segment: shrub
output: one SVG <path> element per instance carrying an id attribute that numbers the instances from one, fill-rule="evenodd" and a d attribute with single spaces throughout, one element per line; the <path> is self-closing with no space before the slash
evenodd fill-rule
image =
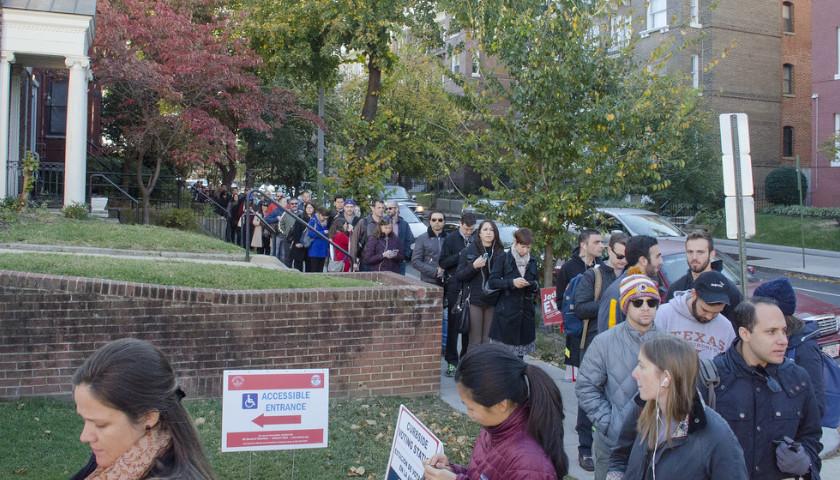
<path id="1" fill-rule="evenodd" d="M 86 219 L 88 216 L 88 208 L 86 204 L 80 203 L 75 202 L 65 207 L 61 210 L 65 218 L 80 220 Z"/>
<path id="2" fill-rule="evenodd" d="M 801 207 L 798 205 L 788 205 L 786 206 L 775 206 L 762 209 L 762 213 L 787 216 L 798 216 L 801 214 L 807 217 L 826 218 L 840 218 L 840 208 Z"/>
<path id="3" fill-rule="evenodd" d="M 776 205 L 799 205 L 799 191 L 797 183 L 797 172 L 795 168 L 789 167 L 782 167 L 771 171 L 766 178 L 765 183 L 765 193 L 769 202 Z M 803 196 L 807 191 L 808 187 L 807 178 L 800 173 Z"/>
<path id="4" fill-rule="evenodd" d="M 192 231 L 199 229 L 194 212 L 190 209 L 184 208 L 172 208 L 163 211 L 160 216 L 158 221 L 161 226 L 183 230 Z"/>

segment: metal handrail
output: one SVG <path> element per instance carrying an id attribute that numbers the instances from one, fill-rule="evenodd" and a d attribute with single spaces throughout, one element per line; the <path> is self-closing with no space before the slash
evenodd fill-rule
<path id="1" fill-rule="evenodd" d="M 227 220 L 231 220 L 231 213 L 227 207 L 223 206 L 217 202 L 211 197 L 194 186 L 190 186 L 190 190 L 202 196 L 202 197 L 218 207 L 219 210 L 225 212 L 224 216 Z"/>
<path id="2" fill-rule="evenodd" d="M 350 258 L 354 258 L 354 256 L 347 250 L 339 246 L 331 239 L 313 227 L 293 212 L 286 209 L 273 199 L 259 191 L 253 191 L 248 195 L 258 195 L 274 204 L 279 208 L 284 208 L 284 214 L 288 214 L 289 215 L 298 222 L 303 224 L 308 230 L 313 232 L 322 239 L 326 241 L 335 248 Z"/>
<path id="3" fill-rule="evenodd" d="M 88 199 L 92 198 L 93 180 L 96 176 L 104 180 L 113 187 L 125 196 L 134 204 L 135 216 L 135 220 L 139 220 L 139 215 L 140 201 L 135 198 L 105 175 L 100 173 L 94 173 L 89 176 L 88 189 Z M 92 212 L 92 205 L 89 205 L 88 210 Z"/>

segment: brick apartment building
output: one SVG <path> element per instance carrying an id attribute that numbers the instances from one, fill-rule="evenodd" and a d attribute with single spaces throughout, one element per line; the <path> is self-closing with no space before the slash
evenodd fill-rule
<path id="1" fill-rule="evenodd" d="M 813 135 L 811 147 L 814 151 L 813 162 L 810 166 L 810 187 L 814 206 L 827 207 L 840 207 L 840 155 L 833 156 L 823 151 L 824 144 L 831 141 L 833 136 L 840 135 L 840 0 L 811 0 L 811 29 L 813 64 L 812 69 L 812 86 L 809 98 L 811 102 L 811 118 L 813 126 Z M 795 0 L 794 15 L 798 14 L 799 0 Z"/>
<path id="2" fill-rule="evenodd" d="M 670 46 L 672 57 L 661 69 L 665 74 L 683 74 L 704 98 L 704 105 L 714 114 L 741 112 L 749 114 L 753 168 L 758 204 L 762 205 L 765 176 L 780 165 L 794 165 L 797 154 L 809 179 L 817 171 L 815 181 L 809 182 L 809 197 L 815 205 L 840 204 L 837 195 L 818 191 L 819 186 L 836 185 L 833 178 L 840 178 L 840 170 L 829 170 L 830 159 L 814 155 L 815 145 L 824 143 L 835 131 L 840 132 L 840 78 L 840 62 L 837 52 L 840 0 L 626 0 L 624 5 L 598 25 L 598 33 L 615 42 L 623 42 L 636 35 L 636 55 L 643 60 L 655 49 L 665 44 Z M 452 72 L 464 75 L 470 80 L 481 81 L 481 71 L 475 72 L 473 59 L 478 59 L 481 67 L 490 62 L 466 41 L 463 49 L 452 55 L 446 53 L 441 57 Z M 812 83 L 820 85 L 824 92 L 819 102 L 833 102 L 831 107 L 824 105 L 820 114 L 819 141 L 815 141 L 812 134 Z M 456 32 L 446 37 L 447 44 L 453 45 L 467 40 L 463 32 Z M 813 38 L 813 57 L 832 61 L 811 62 Z M 813 32 L 811 26 L 811 1 L 815 20 Z M 811 168 L 814 159 L 822 168 Z M 838 112 L 836 130 L 834 112 Z M 840 157 L 833 163 L 840 166 Z"/>

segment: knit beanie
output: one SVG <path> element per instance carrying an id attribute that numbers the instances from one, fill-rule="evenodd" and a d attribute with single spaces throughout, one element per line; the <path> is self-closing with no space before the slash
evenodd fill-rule
<path id="1" fill-rule="evenodd" d="M 754 292 L 754 296 L 765 297 L 774 299 L 785 316 L 789 316 L 794 314 L 796 310 L 797 301 L 795 292 L 791 284 L 787 278 L 783 277 L 762 283 Z"/>
<path id="2" fill-rule="evenodd" d="M 622 280 L 620 284 L 620 307 L 623 313 L 627 312 L 629 303 L 631 300 L 643 298 L 651 298 L 660 299 L 656 283 L 643 273 L 642 268 L 635 266 L 628 269 L 627 274 Z"/>

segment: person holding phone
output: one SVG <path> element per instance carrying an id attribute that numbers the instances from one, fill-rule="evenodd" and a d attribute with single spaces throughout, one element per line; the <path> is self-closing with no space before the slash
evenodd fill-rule
<path id="1" fill-rule="evenodd" d="M 469 335 L 476 344 L 490 343 L 490 330 L 494 313 L 494 309 L 499 297 L 499 292 L 488 289 L 488 283 L 490 276 L 490 269 L 493 259 L 504 255 L 504 251 L 501 243 L 497 226 L 491 220 L 485 220 L 479 224 L 477 239 L 465 248 L 460 255 L 459 266 L 455 273 L 455 277 L 462 285 L 465 290 L 462 296 L 468 302 L 470 326 Z"/>
<path id="2" fill-rule="evenodd" d="M 533 236 L 529 228 L 520 228 L 514 234 L 514 243 L 509 252 L 503 255 L 497 255 L 492 264 L 488 287 L 501 293 L 495 308 L 490 333 L 491 342 L 504 344 L 520 358 L 536 350 L 535 303 L 539 289 L 537 263 L 530 255 Z"/>
<path id="3" fill-rule="evenodd" d="M 393 232 L 393 226 L 391 219 L 387 214 L 380 219 L 377 232 L 375 238 L 370 238 L 367 242 L 364 249 L 362 259 L 365 264 L 369 266 L 371 271 L 390 271 L 396 273 L 400 273 L 400 264 L 404 256 L 402 248 L 402 244 Z"/>

